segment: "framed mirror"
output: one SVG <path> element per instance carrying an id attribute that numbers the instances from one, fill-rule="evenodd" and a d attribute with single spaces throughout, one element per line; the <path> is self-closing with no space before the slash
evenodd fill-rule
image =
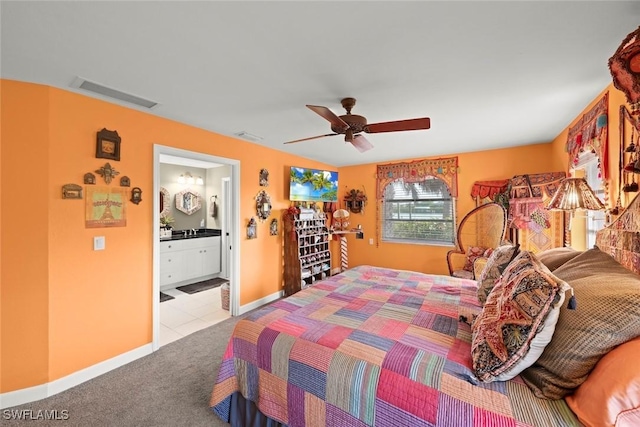
<path id="1" fill-rule="evenodd" d="M 266 191 L 261 190 L 256 197 L 256 207 L 257 215 L 260 220 L 266 220 L 270 216 L 271 210 L 271 205 L 270 198 Z"/>
<path id="2" fill-rule="evenodd" d="M 191 215 L 201 209 L 201 196 L 196 192 L 188 189 L 177 193 L 175 196 L 175 204 L 177 209 L 182 212 L 188 215 Z"/>
<path id="3" fill-rule="evenodd" d="M 171 208 L 170 203 L 170 195 L 167 189 L 163 187 L 160 187 L 159 202 L 160 217 L 165 216 L 169 214 Z"/>

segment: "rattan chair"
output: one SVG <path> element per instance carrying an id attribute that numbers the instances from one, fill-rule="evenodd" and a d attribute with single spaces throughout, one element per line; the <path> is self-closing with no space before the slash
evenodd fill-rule
<path id="1" fill-rule="evenodd" d="M 488 203 L 472 209 L 461 221 L 457 231 L 457 247 L 447 253 L 447 261 L 450 275 L 468 279 L 476 279 L 480 274 L 486 262 L 487 257 L 479 254 L 485 254 L 487 249 L 495 249 L 503 243 L 507 220 L 507 214 L 502 205 L 495 203 Z M 478 257 L 468 257 L 469 248 L 473 248 L 475 253 Z"/>

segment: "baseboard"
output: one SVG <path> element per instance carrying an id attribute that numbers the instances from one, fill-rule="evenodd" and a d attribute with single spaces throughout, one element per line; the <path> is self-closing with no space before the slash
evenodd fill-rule
<path id="1" fill-rule="evenodd" d="M 335 275 L 340 273 L 341 272 L 341 268 L 334 268 L 331 272 L 332 275 Z"/>
<path id="2" fill-rule="evenodd" d="M 281 298 L 284 296 L 284 291 L 279 291 L 245 305 L 240 306 L 239 313 L 241 315 L 245 313 Z"/>
<path id="3" fill-rule="evenodd" d="M 83 369 L 61 378 L 48 383 L 23 389 L 0 394 L 0 409 L 7 408 L 43 399 L 49 397 L 85 382 L 140 358 L 152 353 L 152 344 L 150 343 L 94 365 Z"/>

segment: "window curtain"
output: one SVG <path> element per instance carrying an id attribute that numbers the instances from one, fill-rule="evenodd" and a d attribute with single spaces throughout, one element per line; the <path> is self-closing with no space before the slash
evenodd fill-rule
<path id="1" fill-rule="evenodd" d="M 587 151 L 593 151 L 598 158 L 598 167 L 601 179 L 605 181 L 609 178 L 608 174 L 608 134 L 607 130 L 608 114 L 608 92 L 606 92 L 600 100 L 586 113 L 582 116 L 574 126 L 569 128 L 568 133 L 568 139 L 565 148 L 569 155 L 569 169 L 574 168 L 578 164 L 580 153 Z"/>
<path id="2" fill-rule="evenodd" d="M 385 189 L 388 184 L 396 180 L 401 179 L 405 182 L 418 182 L 423 181 L 429 177 L 435 177 L 441 180 L 446 184 L 451 196 L 455 198 L 458 194 L 457 174 L 459 170 L 457 156 L 455 157 L 432 159 L 425 159 L 408 162 L 385 164 L 377 165 L 376 180 L 376 247 L 381 238 L 380 225 L 380 205 L 384 198 Z"/>

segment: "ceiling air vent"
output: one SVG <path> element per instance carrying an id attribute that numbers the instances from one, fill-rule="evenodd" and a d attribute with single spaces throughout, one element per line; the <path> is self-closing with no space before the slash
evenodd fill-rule
<path id="1" fill-rule="evenodd" d="M 76 88 L 99 94 L 103 96 L 115 99 L 150 109 L 154 108 L 159 103 L 120 91 L 77 77 L 71 84 L 70 86 Z"/>
<path id="2" fill-rule="evenodd" d="M 263 140 L 265 138 L 259 137 L 261 136 L 254 135 L 245 131 L 241 131 L 234 134 L 234 135 L 246 140 L 248 140 L 254 142 L 259 142 Z"/>

